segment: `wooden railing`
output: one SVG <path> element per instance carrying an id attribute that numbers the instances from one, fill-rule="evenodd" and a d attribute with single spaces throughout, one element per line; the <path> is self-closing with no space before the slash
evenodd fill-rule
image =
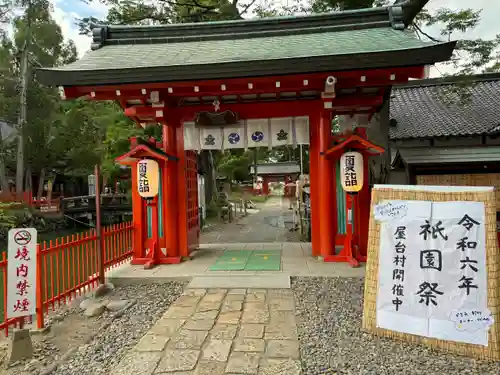
<path id="1" fill-rule="evenodd" d="M 37 328 L 43 328 L 45 314 L 50 310 L 65 303 L 97 286 L 99 278 L 97 246 L 97 235 L 95 229 L 85 232 L 38 244 L 37 253 Z M 132 241 L 133 227 L 132 222 L 103 227 L 102 233 L 104 244 L 103 248 L 105 269 L 108 270 L 128 260 L 132 254 Z M 4 329 L 7 336 L 9 327 L 19 326 L 23 321 L 19 319 L 7 319 L 7 255 L 5 251 L 0 258 L 0 296 L 3 301 L 0 317 L 0 330 Z"/>
<path id="2" fill-rule="evenodd" d="M 95 211 L 96 203 L 96 196 L 79 196 L 77 197 L 62 198 L 61 203 L 61 210 L 64 212 L 91 212 Z M 101 206 L 102 210 L 124 209 L 125 208 L 131 207 L 131 203 L 127 195 L 121 194 L 101 194 Z"/>

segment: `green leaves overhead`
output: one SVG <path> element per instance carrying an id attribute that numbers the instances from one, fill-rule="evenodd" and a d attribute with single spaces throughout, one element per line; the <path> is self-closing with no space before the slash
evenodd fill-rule
<path id="1" fill-rule="evenodd" d="M 21 50 L 29 37 L 28 50 L 27 118 L 22 127 L 17 126 L 23 137 L 24 172 L 31 171 L 38 174 L 43 170 L 70 175 L 88 175 L 96 162 L 104 162 L 103 170 L 112 174 L 118 169 L 114 164 L 114 158 L 128 150 L 128 138 L 139 133 L 135 124 L 123 115 L 122 109 L 114 102 L 95 102 L 83 100 L 67 101 L 61 100 L 57 89 L 43 86 L 38 83 L 34 74 L 35 69 L 40 66 L 55 66 L 68 63 L 77 59 L 76 45 L 71 41 L 65 41 L 60 28 L 52 18 L 50 4 L 44 1 L 33 1 L 21 13 L 13 11 L 13 3 L 9 3 L 9 14 L 19 14 L 16 16 L 4 17 L 4 21 L 10 23 L 13 31 L 12 35 L 0 34 L 0 119 L 16 124 L 20 108 L 19 94 Z M 7 172 L 11 177 L 16 171 L 16 143 L 1 143 L 0 162 L 7 167 Z M 3 1 L 1 9 L 8 9 Z"/>
<path id="2" fill-rule="evenodd" d="M 484 72 L 491 72 L 500 71 L 500 34 L 491 40 L 477 39 L 462 39 L 461 37 L 469 33 L 480 24 L 481 18 L 482 10 L 467 9 L 455 10 L 447 8 L 440 8 L 433 15 L 425 10 L 418 15 L 413 26 L 420 37 L 429 39 L 437 42 L 446 41 L 457 40 L 457 47 L 451 60 L 443 65 L 452 65 L 457 75 L 467 75 Z M 421 30 L 423 26 L 439 29 L 439 35 L 434 36 Z"/>

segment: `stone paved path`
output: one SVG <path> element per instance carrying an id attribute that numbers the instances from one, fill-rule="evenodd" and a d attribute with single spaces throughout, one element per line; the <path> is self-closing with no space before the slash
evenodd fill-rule
<path id="1" fill-rule="evenodd" d="M 291 289 L 207 289 L 187 289 L 156 323 L 134 348 L 130 350 L 117 367 L 112 371 L 111 375 L 151 375 L 155 374 L 200 375 L 247 374 L 270 375 L 300 375 L 299 346 L 295 317 L 294 298 Z"/>
<path id="2" fill-rule="evenodd" d="M 288 201 L 279 197 L 272 197 L 264 204 L 260 205 L 261 210 L 257 213 L 249 215 L 234 222 L 215 226 L 207 232 L 202 233 L 200 237 L 200 243 L 246 243 L 257 242 L 261 243 L 266 242 L 300 242 L 300 237 L 298 232 L 289 232 L 292 227 L 292 212 L 288 208 Z"/>

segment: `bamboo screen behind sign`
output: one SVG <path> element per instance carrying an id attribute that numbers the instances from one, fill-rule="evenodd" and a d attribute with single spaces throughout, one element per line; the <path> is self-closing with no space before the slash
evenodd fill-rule
<path id="1" fill-rule="evenodd" d="M 421 344 L 448 352 L 480 359 L 500 360 L 500 256 L 496 228 L 496 202 L 494 188 L 467 187 L 418 186 L 392 185 L 376 185 L 372 191 L 372 207 L 370 215 L 368 251 L 368 259 L 366 267 L 366 273 L 364 297 L 364 307 L 362 328 L 377 335 L 405 341 L 416 344 Z M 484 202 L 485 208 L 486 255 L 488 296 L 488 307 L 494 318 L 494 323 L 489 330 L 488 347 L 442 340 L 392 331 L 376 327 L 376 312 L 378 287 L 380 232 L 380 223 L 374 219 L 373 206 L 383 200 L 416 200 L 437 202 L 456 201 L 465 201 Z"/>

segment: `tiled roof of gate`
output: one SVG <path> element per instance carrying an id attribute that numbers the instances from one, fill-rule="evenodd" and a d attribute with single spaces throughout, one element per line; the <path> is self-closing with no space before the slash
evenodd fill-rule
<path id="1" fill-rule="evenodd" d="M 500 133 L 500 73 L 478 75 L 466 78 L 460 77 L 441 78 L 415 81 L 411 81 L 405 85 L 394 87 L 391 98 L 390 107 L 390 114 L 392 119 L 396 120 L 395 125 L 390 127 L 389 133 L 391 140 L 439 137 L 483 135 Z"/>
<path id="2" fill-rule="evenodd" d="M 134 46 L 122 44 L 114 44 L 101 47 L 87 54 L 75 62 L 59 69 L 64 71 L 79 70 L 104 69 L 121 69 L 144 68 L 168 66 L 199 65 L 233 63 L 240 62 L 300 58 L 331 55 L 346 55 L 418 48 L 434 45 L 434 43 L 421 41 L 408 31 L 399 31 L 389 27 L 370 29 L 337 31 L 318 33 L 282 35 L 270 35 L 257 38 L 235 39 L 230 41 L 225 39 L 213 40 L 197 40 L 186 43 L 140 43 L 136 41 L 127 41 Z"/>
<path id="3" fill-rule="evenodd" d="M 92 50 L 78 61 L 62 67 L 39 69 L 37 75 L 42 83 L 61 86 L 174 81 L 264 76 L 340 70 L 382 68 L 393 66 L 424 65 L 448 59 L 456 43 L 434 43 L 420 40 L 406 28 L 428 0 L 398 0 L 391 6 L 303 16 L 268 18 L 253 20 L 246 20 L 153 26 L 94 26 Z"/>

